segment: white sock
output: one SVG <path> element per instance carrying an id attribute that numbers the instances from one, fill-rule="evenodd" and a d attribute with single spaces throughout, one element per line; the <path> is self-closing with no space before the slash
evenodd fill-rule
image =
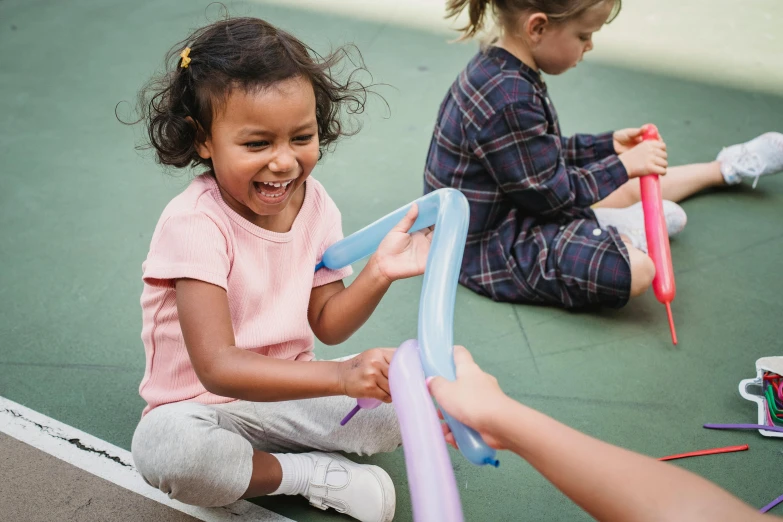
<path id="1" fill-rule="evenodd" d="M 292 454 L 272 454 L 280 463 L 282 470 L 282 480 L 280 486 L 270 495 L 306 495 L 309 488 L 311 479 L 314 471 L 315 463 L 312 457 L 306 453 L 300 454 Z"/>

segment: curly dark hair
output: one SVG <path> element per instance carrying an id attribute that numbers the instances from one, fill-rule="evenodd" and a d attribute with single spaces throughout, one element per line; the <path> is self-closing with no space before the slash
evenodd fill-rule
<path id="1" fill-rule="evenodd" d="M 341 137 L 352 135 L 359 131 L 359 124 L 350 130 L 341 120 L 347 115 L 363 113 L 369 88 L 356 79 L 358 73 L 367 72 L 358 49 L 352 45 L 340 47 L 323 57 L 293 36 L 260 19 L 246 17 L 225 19 L 198 29 L 168 52 L 165 59 L 165 72 L 149 81 L 139 93 L 137 103 L 138 119 L 127 124 L 145 123 L 148 139 L 139 149 L 155 148 L 158 163 L 179 168 L 205 166 L 212 170 L 212 161 L 199 156 L 194 145 L 209 135 L 213 118 L 234 88 L 249 92 L 261 90 L 288 79 L 301 77 L 310 81 L 314 89 L 320 155 Z M 346 57 L 353 68 L 343 81 L 334 76 L 333 70 Z M 188 64 L 183 64 L 180 54 L 186 47 L 190 48 Z"/>

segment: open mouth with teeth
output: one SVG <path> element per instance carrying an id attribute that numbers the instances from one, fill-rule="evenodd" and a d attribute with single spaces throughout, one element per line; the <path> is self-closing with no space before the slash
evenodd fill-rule
<path id="1" fill-rule="evenodd" d="M 266 202 L 275 203 L 281 200 L 287 193 L 295 180 L 292 179 L 280 182 L 253 182 L 254 187 L 259 197 Z"/>

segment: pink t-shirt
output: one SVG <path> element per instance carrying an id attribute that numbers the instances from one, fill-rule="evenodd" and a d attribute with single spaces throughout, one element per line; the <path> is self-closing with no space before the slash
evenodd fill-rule
<path id="1" fill-rule="evenodd" d="M 314 337 L 307 318 L 307 313 L 311 289 L 345 278 L 351 274 L 351 267 L 336 271 L 323 269 L 313 273 L 326 248 L 343 238 L 340 212 L 319 182 L 310 177 L 305 184 L 305 199 L 291 230 L 286 233 L 277 233 L 260 228 L 240 216 L 223 201 L 214 177 L 204 174 L 194 179 L 187 189 L 168 204 L 156 226 L 147 258 L 142 267 L 144 286 L 141 301 L 143 316 L 142 338 L 146 353 L 146 367 L 139 393 L 148 402 L 143 414 L 160 405 L 183 401 L 194 401 L 207 404 L 225 403 L 235 399 L 210 394 L 201 384 L 191 364 L 178 319 L 174 282 L 180 278 L 198 279 L 226 289 L 237 347 L 278 359 L 311 360 L 313 356 Z"/>

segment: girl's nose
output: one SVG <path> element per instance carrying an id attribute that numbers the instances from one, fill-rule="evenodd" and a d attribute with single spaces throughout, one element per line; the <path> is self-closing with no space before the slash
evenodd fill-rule
<path id="1" fill-rule="evenodd" d="M 283 173 L 291 171 L 296 164 L 296 159 L 291 150 L 285 147 L 280 149 L 269 164 L 269 169 L 275 172 Z"/>

